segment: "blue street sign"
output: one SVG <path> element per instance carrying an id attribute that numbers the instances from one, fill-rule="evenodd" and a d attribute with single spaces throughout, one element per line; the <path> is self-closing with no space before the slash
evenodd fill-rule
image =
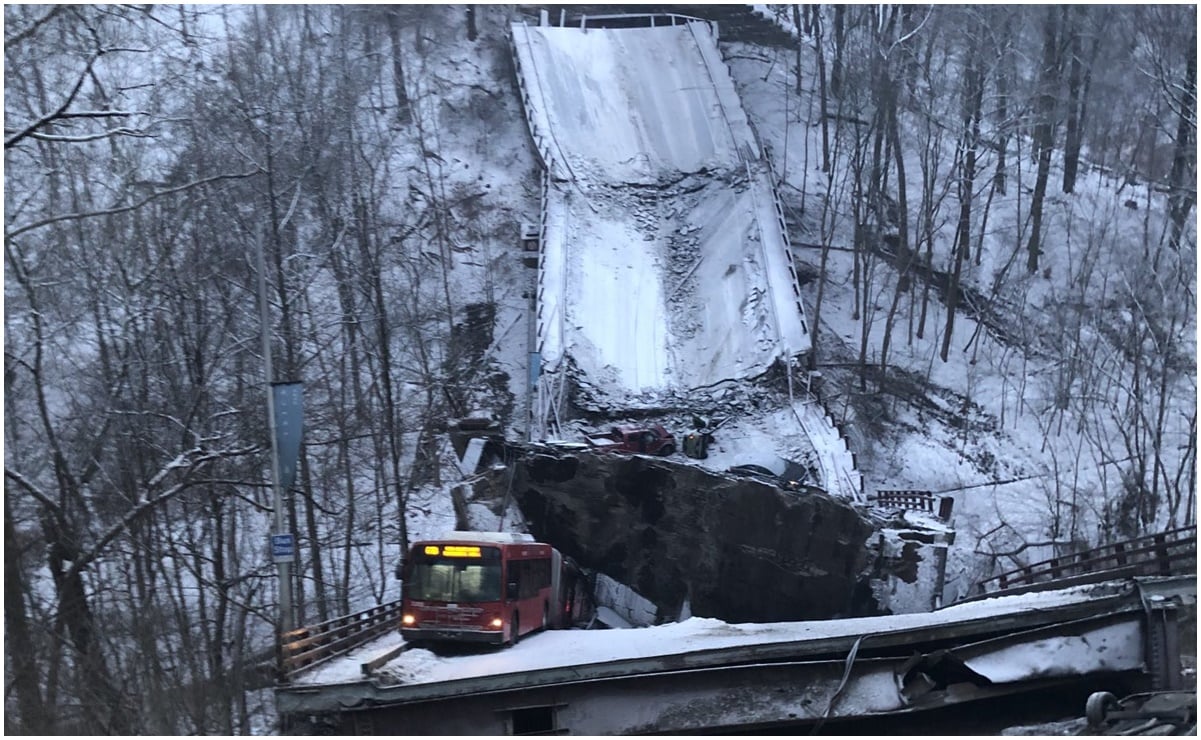
<path id="1" fill-rule="evenodd" d="M 276 563 L 290 562 L 294 562 L 294 541 L 292 535 L 290 534 L 271 534 L 273 558 Z"/>
<path id="2" fill-rule="evenodd" d="M 303 413 L 302 384 L 298 382 L 272 383 L 276 447 L 278 456 L 279 486 L 284 491 L 288 491 L 295 481 L 300 452 L 303 427 Z"/>

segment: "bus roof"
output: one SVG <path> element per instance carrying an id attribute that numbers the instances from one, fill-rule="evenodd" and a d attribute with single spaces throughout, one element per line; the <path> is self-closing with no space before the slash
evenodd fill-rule
<path id="1" fill-rule="evenodd" d="M 451 531 L 444 534 L 435 541 L 474 542 L 480 542 L 504 544 L 515 543 L 532 543 L 536 542 L 533 536 L 525 533 L 503 532 L 483 532 L 461 531 Z"/>

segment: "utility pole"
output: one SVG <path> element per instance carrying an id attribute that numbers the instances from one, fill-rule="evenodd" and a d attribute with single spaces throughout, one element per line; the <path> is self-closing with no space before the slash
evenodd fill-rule
<path id="1" fill-rule="evenodd" d="M 292 629 L 291 563 L 293 558 L 291 537 L 284 515 L 276 424 L 269 314 L 266 286 L 265 265 L 263 256 L 262 235 L 256 232 L 255 240 L 258 274 L 258 294 L 260 310 L 261 334 L 268 426 L 271 449 L 271 463 L 274 515 L 273 520 L 272 551 L 277 564 L 279 600 L 278 625 L 276 637 L 276 659 L 279 675 L 282 679 L 283 658 L 282 645 L 283 636 Z"/>

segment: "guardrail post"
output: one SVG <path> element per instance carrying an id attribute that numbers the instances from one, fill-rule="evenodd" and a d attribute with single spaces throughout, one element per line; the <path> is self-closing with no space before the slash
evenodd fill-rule
<path id="1" fill-rule="evenodd" d="M 945 496 L 940 498 L 938 517 L 945 522 L 950 522 L 953 510 L 954 500 L 951 496 Z"/>
<path id="2" fill-rule="evenodd" d="M 1154 536 L 1156 563 L 1157 563 L 1159 575 L 1171 575 L 1171 562 L 1169 554 L 1165 535 L 1161 533 Z"/>

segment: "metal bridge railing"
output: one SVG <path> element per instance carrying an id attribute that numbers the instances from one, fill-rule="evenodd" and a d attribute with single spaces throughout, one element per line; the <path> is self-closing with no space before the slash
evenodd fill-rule
<path id="1" fill-rule="evenodd" d="M 401 602 L 398 600 L 348 615 L 292 630 L 281 636 L 283 656 L 281 680 L 286 681 L 299 671 L 316 666 L 330 659 L 344 654 L 385 633 L 400 628 Z"/>
<path id="2" fill-rule="evenodd" d="M 1069 585 L 1142 575 L 1175 575 L 1196 572 L 1196 524 L 1156 534 L 1105 545 L 1072 555 L 1057 557 L 1006 571 L 976 584 L 977 596 L 993 595 L 1002 592 L 1038 590 L 1037 586 L 1044 584 Z"/>
<path id="3" fill-rule="evenodd" d="M 612 28 L 643 27 L 656 27 L 685 25 L 692 22 L 703 22 L 716 32 L 716 22 L 707 19 L 675 13 L 625 13 L 582 15 L 568 19 L 565 14 L 560 20 L 560 26 L 577 26 L 582 30 Z"/>
<path id="4" fill-rule="evenodd" d="M 894 490 L 886 489 L 867 496 L 868 502 L 884 508 L 891 508 L 925 512 L 936 515 L 944 521 L 950 521 L 954 500 L 949 497 L 937 496 L 929 490 Z"/>

